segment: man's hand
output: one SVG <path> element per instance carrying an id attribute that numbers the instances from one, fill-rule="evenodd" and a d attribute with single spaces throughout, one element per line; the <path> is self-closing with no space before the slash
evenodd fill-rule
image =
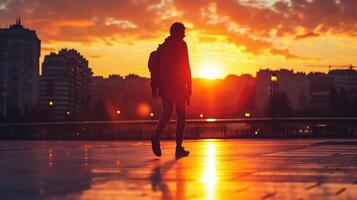
<path id="1" fill-rule="evenodd" d="M 189 105 L 190 105 L 190 98 L 189 96 L 186 100 L 186 104 Z"/>
<path id="2" fill-rule="evenodd" d="M 185 97 L 186 95 L 185 100 L 186 98 L 186 104 L 189 105 L 190 105 L 190 98 L 192 94 L 192 90 L 190 86 L 186 86 L 186 92 Z"/>
<path id="3" fill-rule="evenodd" d="M 192 87 L 193 86 L 189 85 L 187 87 L 187 94 L 189 98 L 192 94 Z"/>

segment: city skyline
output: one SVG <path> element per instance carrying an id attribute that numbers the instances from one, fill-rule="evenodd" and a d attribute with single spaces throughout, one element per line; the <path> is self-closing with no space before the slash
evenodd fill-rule
<path id="1" fill-rule="evenodd" d="M 90 62 L 89 66 L 93 69 L 94 75 L 108 76 L 110 74 L 117 74 L 126 75 L 132 73 L 148 77 L 147 62 L 149 53 L 155 49 L 164 39 L 168 34 L 168 26 L 175 21 L 182 21 L 188 27 L 186 40 L 188 44 L 191 61 L 193 77 L 222 78 L 229 74 L 254 74 L 261 68 L 269 68 L 273 69 L 284 68 L 305 72 L 316 71 L 328 72 L 328 65 L 341 66 L 356 65 L 357 58 L 355 56 L 357 40 L 355 36 L 357 16 L 353 10 L 357 5 L 355 1 L 320 1 L 316 0 L 310 1 L 205 1 L 185 3 L 181 1 L 108 1 L 104 2 L 90 1 L 86 4 L 37 0 L 32 2 L 24 1 L 0 1 L 0 27 L 6 27 L 13 23 L 17 17 L 21 17 L 24 26 L 37 32 L 42 41 L 41 64 L 45 55 L 51 52 L 56 52 L 63 48 L 74 48 L 81 52 Z"/>
<path id="2" fill-rule="evenodd" d="M 124 76 L 113 75 L 106 78 L 99 76 L 94 77 L 87 58 L 80 52 L 75 49 L 65 49 L 45 55 L 41 77 L 38 71 L 41 41 L 34 30 L 28 29 L 22 25 L 21 20 L 17 18 L 16 23 L 5 29 L 0 29 L 3 52 L 0 54 L 1 66 L 0 81 L 2 85 L 0 89 L 0 111 L 5 120 L 79 120 L 83 119 L 102 120 L 153 118 L 159 113 L 158 102 L 152 98 L 149 78 L 131 73 L 130 75 Z M 355 66 L 348 66 L 348 68 L 330 70 L 326 73 L 305 73 L 297 72 L 292 69 L 259 69 L 255 77 L 249 74 L 237 75 L 229 75 L 221 79 L 210 80 L 199 78 L 193 78 L 193 93 L 191 101 L 191 109 L 187 114 L 191 117 L 229 117 L 254 116 L 258 117 L 271 115 L 284 116 L 354 116 L 354 110 L 347 108 L 355 104 L 357 87 L 357 72 Z M 279 106 L 272 106 L 274 101 L 279 101 Z M 23 79 L 25 73 L 28 79 Z"/>

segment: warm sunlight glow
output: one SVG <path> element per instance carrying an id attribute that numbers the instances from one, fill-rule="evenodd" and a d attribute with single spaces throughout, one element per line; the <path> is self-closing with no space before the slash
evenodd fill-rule
<path id="1" fill-rule="evenodd" d="M 215 190 L 217 179 L 216 160 L 216 144 L 213 142 L 208 142 L 206 149 L 207 155 L 206 153 L 205 166 L 204 173 L 201 179 L 201 181 L 205 183 L 206 185 L 206 199 L 215 199 Z"/>
<path id="2" fill-rule="evenodd" d="M 207 61 L 202 64 L 198 71 L 198 77 L 210 79 L 222 78 L 224 74 L 223 73 L 220 65 L 216 64 L 217 63 Z"/>

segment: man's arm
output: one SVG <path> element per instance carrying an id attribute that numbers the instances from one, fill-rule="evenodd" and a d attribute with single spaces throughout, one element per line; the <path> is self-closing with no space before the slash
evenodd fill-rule
<path id="1" fill-rule="evenodd" d="M 158 57 L 158 51 L 155 51 L 151 53 L 149 59 L 148 64 L 150 72 L 151 82 L 152 95 L 155 99 L 157 97 L 158 89 L 158 77 L 157 73 L 158 69 L 157 70 L 158 66 L 157 67 L 158 63 L 157 64 Z"/>
<path id="2" fill-rule="evenodd" d="M 188 51 L 187 45 L 184 41 L 184 72 L 186 89 L 187 89 L 186 93 L 187 97 L 186 97 L 188 102 L 187 102 L 189 105 L 189 99 L 192 94 L 192 84 L 191 71 L 190 67 Z"/>

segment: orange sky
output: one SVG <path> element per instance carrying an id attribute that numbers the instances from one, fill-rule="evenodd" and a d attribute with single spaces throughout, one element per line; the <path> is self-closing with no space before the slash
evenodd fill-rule
<path id="1" fill-rule="evenodd" d="M 59 1 L 37 0 L 0 0 L 0 25 L 4 27 L 14 22 L 17 16 L 21 16 L 24 25 L 36 31 L 42 41 L 42 56 L 65 47 L 78 49 L 90 61 L 90 66 L 96 75 L 123 74 L 135 73 L 144 76 L 148 76 L 147 63 L 148 55 L 168 34 L 168 30 L 171 24 L 176 21 L 184 22 L 187 27 L 186 39 L 189 49 L 193 76 L 206 76 L 210 73 L 215 73 L 210 77 L 223 77 L 228 74 L 254 73 L 261 68 L 288 68 L 297 71 L 325 71 L 329 69 L 320 66 L 357 64 L 357 0 L 257 0 L 199 0 L 195 1 L 181 0 L 91 0 L 81 1 L 63 0 Z"/>

